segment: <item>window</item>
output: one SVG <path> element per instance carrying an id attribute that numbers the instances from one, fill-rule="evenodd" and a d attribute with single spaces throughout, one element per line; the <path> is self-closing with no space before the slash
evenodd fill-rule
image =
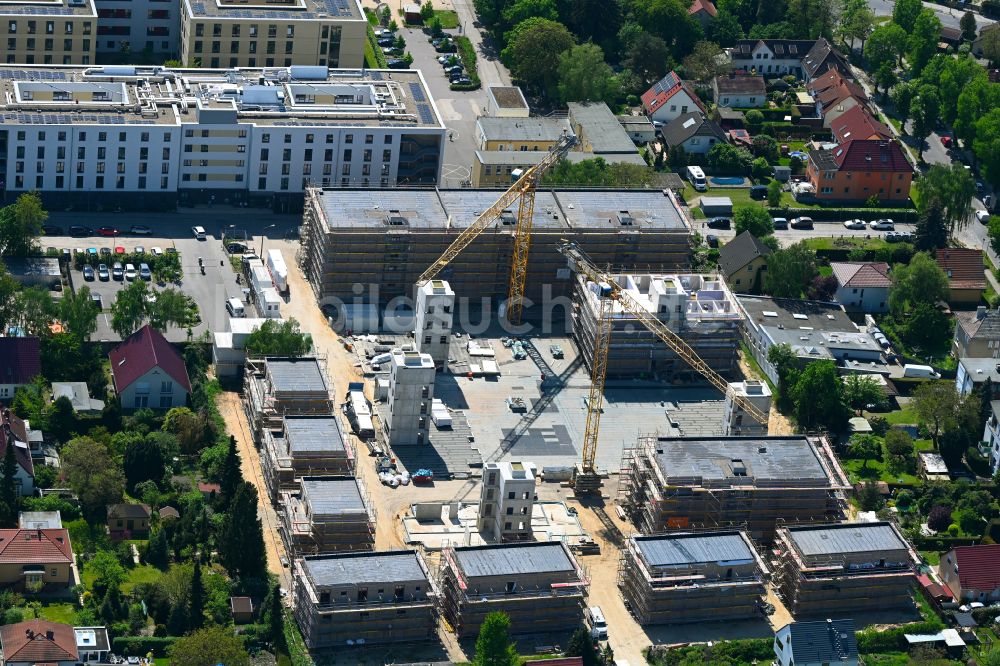
<path id="1" fill-rule="evenodd" d="M 161 393 L 172 393 L 173 389 L 173 382 L 168 380 L 161 382 Z"/>

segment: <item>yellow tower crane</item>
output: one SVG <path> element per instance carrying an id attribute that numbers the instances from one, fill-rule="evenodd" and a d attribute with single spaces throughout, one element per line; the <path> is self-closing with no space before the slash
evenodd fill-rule
<path id="1" fill-rule="evenodd" d="M 430 265 L 418 279 L 416 284 L 421 285 L 434 278 L 442 270 L 484 230 L 517 200 L 518 202 L 517 222 L 515 228 L 511 275 L 507 306 L 507 320 L 513 324 L 520 324 L 523 313 L 523 300 L 528 264 L 536 187 L 542 176 L 562 158 L 576 142 L 576 136 L 567 134 L 563 136 L 541 161 L 527 169 L 496 202 L 480 215 L 470 226 L 463 230 L 438 259 Z"/>
<path id="2" fill-rule="evenodd" d="M 726 396 L 729 386 L 728 382 L 708 365 L 685 341 L 645 308 L 615 281 L 611 275 L 595 266 L 590 259 L 575 243 L 561 245 L 559 252 L 567 258 L 570 268 L 599 287 L 599 317 L 594 341 L 590 391 L 587 403 L 587 416 L 584 435 L 581 466 L 575 475 L 574 486 L 578 492 L 590 492 L 600 487 L 600 478 L 596 471 L 595 464 L 609 349 L 612 331 L 612 306 L 616 303 L 658 337 L 685 362 Z M 768 417 L 742 395 L 734 393 L 731 397 L 738 407 L 758 423 L 767 426 Z"/>

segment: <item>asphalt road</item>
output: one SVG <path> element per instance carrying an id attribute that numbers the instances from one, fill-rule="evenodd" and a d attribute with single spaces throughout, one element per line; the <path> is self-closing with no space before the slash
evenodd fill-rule
<path id="1" fill-rule="evenodd" d="M 937 15 L 944 27 L 948 27 L 959 28 L 960 19 L 965 12 L 963 9 L 951 9 L 929 2 L 923 2 L 924 6 L 933 10 Z M 891 16 L 894 5 L 894 0 L 868 0 L 868 4 L 877 16 Z M 976 13 L 977 26 L 981 27 L 995 22 Z"/>

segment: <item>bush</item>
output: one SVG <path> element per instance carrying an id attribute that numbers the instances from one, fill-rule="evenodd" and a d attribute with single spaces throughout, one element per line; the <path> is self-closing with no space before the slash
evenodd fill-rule
<path id="1" fill-rule="evenodd" d="M 454 39 L 459 56 L 470 80 L 473 87 L 467 89 L 472 90 L 479 88 L 481 83 L 478 73 L 477 64 L 477 58 L 475 49 L 468 37 L 462 36 L 457 36 Z M 453 88 L 453 90 L 466 88 Z"/>
<path id="2" fill-rule="evenodd" d="M 856 633 L 858 649 L 861 654 L 868 654 L 906 650 L 907 646 L 904 634 L 927 634 L 936 633 L 945 627 L 939 619 L 931 621 L 919 622 L 886 629 L 870 629 Z"/>
<path id="3" fill-rule="evenodd" d="M 169 646 L 177 639 L 172 637 L 120 636 L 112 639 L 112 649 L 115 653 L 133 656 L 144 655 L 151 652 L 157 657 L 166 657 Z"/>

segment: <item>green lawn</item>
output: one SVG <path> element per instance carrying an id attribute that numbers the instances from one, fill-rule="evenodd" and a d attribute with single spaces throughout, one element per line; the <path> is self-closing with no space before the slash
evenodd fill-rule
<path id="1" fill-rule="evenodd" d="M 885 464 L 877 460 L 869 460 L 866 468 L 863 461 L 859 459 L 842 459 L 842 466 L 848 474 L 851 482 L 876 481 L 883 481 L 889 483 L 900 483 L 912 485 L 917 484 L 919 480 L 916 476 L 903 472 L 896 474 L 891 473 Z"/>
<path id="2" fill-rule="evenodd" d="M 890 424 L 895 425 L 903 425 L 918 424 L 918 418 L 916 412 L 911 408 L 905 408 L 900 410 L 888 413 L 885 417 Z M 919 440 L 923 442 L 927 440 Z"/>
<path id="3" fill-rule="evenodd" d="M 54 622 L 71 625 L 75 624 L 76 618 L 76 609 L 74 604 L 68 603 L 50 603 L 43 606 L 41 610 L 41 618 Z"/>
<path id="4" fill-rule="evenodd" d="M 829 277 L 833 275 L 833 270 L 831 266 L 826 265 L 826 266 L 818 266 L 819 275 L 823 277 Z"/>
<path id="5" fill-rule="evenodd" d="M 871 250 L 877 250 L 889 245 L 884 240 L 876 238 L 868 239 L 860 237 L 846 237 L 842 238 L 826 237 L 820 237 L 816 238 L 807 238 L 803 240 L 809 248 L 815 251 L 826 250 L 850 250 L 854 249 Z"/>
<path id="6" fill-rule="evenodd" d="M 140 565 L 128 571 L 128 578 L 122 586 L 122 592 L 129 594 L 136 585 L 152 582 L 159 578 L 163 573 L 154 567 L 147 565 Z M 81 576 L 83 582 L 86 587 L 91 588 L 96 578 L 96 574 L 91 570 L 89 566 L 85 566 Z"/>
<path id="7" fill-rule="evenodd" d="M 457 12 L 450 10 L 435 10 L 434 16 L 440 20 L 442 29 L 454 29 L 459 27 L 459 21 Z"/>
<path id="8" fill-rule="evenodd" d="M 936 551 L 925 551 L 921 550 L 920 554 L 927 562 L 931 566 L 938 566 L 940 559 L 940 554 Z"/>

